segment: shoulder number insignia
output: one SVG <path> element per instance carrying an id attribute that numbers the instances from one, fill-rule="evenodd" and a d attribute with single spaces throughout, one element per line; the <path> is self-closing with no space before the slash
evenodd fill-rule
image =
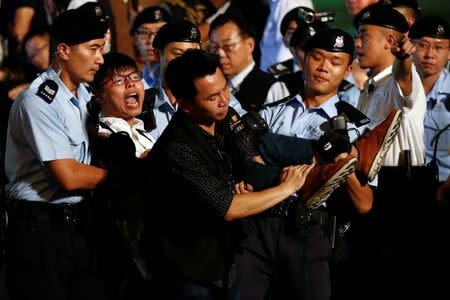
<path id="1" fill-rule="evenodd" d="M 49 104 L 53 101 L 55 97 L 58 90 L 58 86 L 56 82 L 50 79 L 47 79 L 39 86 L 36 95 L 43 99 L 43 100 Z"/>

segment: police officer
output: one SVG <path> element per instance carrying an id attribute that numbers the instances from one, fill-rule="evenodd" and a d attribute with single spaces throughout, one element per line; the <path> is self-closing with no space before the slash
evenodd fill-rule
<path id="1" fill-rule="evenodd" d="M 21 93 L 11 109 L 7 139 L 5 170 L 9 181 L 6 187 L 6 195 L 9 199 L 10 221 L 7 236 L 7 280 L 12 299 L 105 299 L 103 281 L 100 275 L 95 248 L 88 235 L 89 217 L 88 192 L 107 178 L 107 170 L 90 166 L 89 143 L 85 126 L 86 116 L 86 103 L 92 97 L 83 83 L 92 81 L 95 73 L 103 62 L 102 49 L 108 24 L 82 10 L 76 9 L 66 11 L 56 18 L 50 29 L 50 34 L 54 42 L 54 55 L 50 68 L 33 81 L 28 89 Z"/>
<path id="2" fill-rule="evenodd" d="M 415 51 L 414 47 L 405 34 L 409 31 L 408 23 L 402 14 L 387 5 L 370 9 L 363 14 L 359 20 L 358 27 L 358 35 L 355 43 L 357 55 L 361 68 L 369 69 L 371 74 L 359 99 L 358 108 L 371 119 L 370 127 L 374 126 L 387 116 L 395 108 L 400 108 L 408 112 L 402 120 L 399 134 L 395 139 L 393 145 L 386 155 L 384 166 L 397 166 L 402 163 L 402 155 L 404 150 L 409 150 L 412 165 L 423 165 L 425 160 L 423 138 L 423 120 L 425 112 L 425 96 L 421 82 L 410 56 Z"/>
<path id="3" fill-rule="evenodd" d="M 450 263 L 448 256 L 449 247 L 441 241 L 448 235 L 449 213 L 448 205 L 450 198 L 448 193 L 450 181 L 450 158 L 449 154 L 450 140 L 450 111 L 450 72 L 445 68 L 450 55 L 450 31 L 449 22 L 438 16 L 425 16 L 411 26 L 409 36 L 413 41 L 417 49 L 413 56 L 426 94 L 427 104 L 424 122 L 425 132 L 424 137 L 426 153 L 426 161 L 436 168 L 437 178 L 441 184 L 438 189 L 437 196 L 439 206 L 437 222 L 438 226 L 432 232 L 436 236 L 433 254 L 435 269 L 447 270 Z M 445 286 L 444 280 L 439 275 L 432 278 L 436 284 L 432 289 L 442 298 L 448 298 L 448 290 L 440 287 Z"/>
<path id="4" fill-rule="evenodd" d="M 439 168 L 438 178 L 440 182 L 446 181 L 450 174 L 450 158 L 448 154 L 448 149 L 450 145 L 447 141 L 450 136 L 450 131 L 444 129 L 450 122 L 450 113 L 448 110 L 450 102 L 450 76 L 449 71 L 445 68 L 450 54 L 450 28 L 448 22 L 437 16 L 427 16 L 413 24 L 410 30 L 409 37 L 413 40 L 416 47 L 416 51 L 413 55 L 425 92 L 427 100 L 427 111 L 424 122 L 425 128 L 425 138 L 426 160 L 428 163 L 434 161 Z M 436 135 L 443 130 L 438 140 Z M 436 157 L 433 156 L 436 149 Z"/>
<path id="5" fill-rule="evenodd" d="M 155 49 L 152 44 L 158 30 L 165 24 L 171 20 L 171 16 L 166 10 L 161 7 L 155 6 L 150 6 L 139 12 L 134 21 L 130 33 L 133 37 L 134 44 L 145 61 L 145 65 L 143 69 L 143 76 L 146 84 L 146 88 L 151 87 L 159 87 L 160 76 L 158 60 L 155 54 Z"/>
<path id="6" fill-rule="evenodd" d="M 161 75 L 160 84 L 147 93 L 151 96 L 147 98 L 144 104 L 144 110 L 151 114 L 150 120 L 153 120 L 153 124 L 148 130 L 155 139 L 158 139 L 175 113 L 178 107 L 176 100 L 172 95 L 165 82 L 164 75 L 165 70 L 170 61 L 177 57 L 182 55 L 186 50 L 193 49 L 199 49 L 201 45 L 201 36 L 198 27 L 189 21 L 181 21 L 183 22 L 168 23 L 161 27 L 154 39 L 153 46 L 155 49 L 155 54 L 159 62 L 158 71 Z M 236 98 L 232 97 L 230 101 L 230 105 L 237 110 L 239 114 L 245 113 Z M 149 119 L 148 116 L 143 119 Z"/>

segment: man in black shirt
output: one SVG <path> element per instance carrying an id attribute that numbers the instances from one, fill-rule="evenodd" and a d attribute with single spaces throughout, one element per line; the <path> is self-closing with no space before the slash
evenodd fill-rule
<path id="1" fill-rule="evenodd" d="M 151 151 L 147 161 L 151 177 L 149 205 L 146 226 L 146 251 L 149 256 L 154 281 L 155 293 L 169 299 L 182 299 L 187 296 L 191 299 L 207 295 L 212 299 L 236 299 L 235 270 L 233 256 L 237 239 L 235 223 L 231 221 L 260 213 L 279 203 L 300 189 L 313 166 L 307 165 L 291 166 L 284 168 L 280 176 L 280 184 L 254 193 L 251 186 L 241 181 L 235 185 L 235 178 L 239 178 L 232 166 L 229 148 L 225 150 L 228 138 L 223 134 L 222 122 L 228 114 L 228 106 L 230 95 L 226 80 L 217 57 L 200 50 L 191 50 L 170 63 L 165 74 L 168 86 L 178 101 L 179 109 Z M 345 161 L 351 165 L 357 161 L 351 157 Z"/>

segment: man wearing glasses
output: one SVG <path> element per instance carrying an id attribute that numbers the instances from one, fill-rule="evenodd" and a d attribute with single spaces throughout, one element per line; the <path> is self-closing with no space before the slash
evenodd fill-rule
<path id="1" fill-rule="evenodd" d="M 145 60 L 145 65 L 143 71 L 143 75 L 145 82 L 145 88 L 158 87 L 160 79 L 159 65 L 155 53 L 155 49 L 152 44 L 158 30 L 165 24 L 171 20 L 170 14 L 163 8 L 156 6 L 149 6 L 140 12 L 136 17 L 131 28 L 130 33 L 133 37 L 134 42 L 140 54 Z"/>
<path id="2" fill-rule="evenodd" d="M 263 104 L 271 103 L 288 96 L 289 92 L 284 83 L 278 81 L 271 75 L 262 71 L 257 67 L 253 58 L 253 52 L 255 48 L 255 40 L 253 30 L 241 15 L 233 14 L 223 14 L 213 21 L 210 28 L 210 52 L 219 55 L 224 74 L 228 77 L 231 92 L 238 100 L 244 109 L 249 110 L 259 110 Z"/>
<path id="3" fill-rule="evenodd" d="M 439 181 L 442 182 L 446 181 L 450 174 L 450 158 L 448 154 L 450 131 L 444 131 L 436 146 L 436 135 L 439 131 L 444 129 L 450 122 L 450 113 L 447 108 L 450 103 L 450 76 L 449 71 L 445 68 L 447 62 L 450 57 L 449 41 L 450 37 L 450 28 L 448 22 L 437 16 L 429 17 L 427 16 L 413 24 L 408 35 L 413 41 L 417 50 L 413 55 L 416 66 L 424 88 L 427 100 L 427 110 L 424 121 L 425 127 L 425 137 L 426 161 L 431 162 L 433 158 L 433 154 L 435 147 L 437 147 L 437 165 L 439 168 Z"/>
<path id="4" fill-rule="evenodd" d="M 149 112 L 153 114 L 154 126 L 149 129 L 151 135 L 156 139 L 158 139 L 174 115 L 178 107 L 177 102 L 167 86 L 164 74 L 168 64 L 174 59 L 180 56 L 186 51 L 190 49 L 200 49 L 201 43 L 201 36 L 200 31 L 196 25 L 189 21 L 180 21 L 182 22 L 167 23 L 159 30 L 153 42 L 155 50 L 155 54 L 159 63 L 158 71 L 161 77 L 158 86 L 154 86 L 153 93 L 154 96 L 149 98 L 145 105 L 149 105 L 151 108 Z M 230 106 L 234 108 L 241 115 L 245 113 L 236 98 L 231 97 Z"/>

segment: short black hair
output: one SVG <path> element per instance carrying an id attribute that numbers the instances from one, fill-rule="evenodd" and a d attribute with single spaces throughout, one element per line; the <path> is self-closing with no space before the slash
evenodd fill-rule
<path id="1" fill-rule="evenodd" d="M 221 26 L 227 23 L 231 22 L 236 24 L 240 31 L 240 34 L 245 37 L 250 37 L 254 38 L 256 37 L 256 33 L 254 28 L 244 17 L 241 13 L 233 12 L 235 13 L 225 13 L 220 15 L 211 23 L 209 31 L 209 35 L 211 35 L 212 31 Z"/>
<path id="2" fill-rule="evenodd" d="M 186 100 L 193 101 L 197 93 L 194 81 L 199 78 L 214 74 L 218 68 L 222 71 L 220 60 L 218 56 L 199 49 L 189 49 L 179 57 L 176 58 L 169 63 L 165 73 L 165 79 L 168 87 L 177 100 L 183 99 Z"/>
<path id="3" fill-rule="evenodd" d="M 27 33 L 23 39 L 22 44 L 24 45 L 32 38 L 36 36 L 43 36 L 48 35 L 50 42 L 50 38 L 49 27 L 47 26 L 44 26 L 31 30 Z"/>
<path id="4" fill-rule="evenodd" d="M 94 91 L 99 91 L 102 89 L 104 82 L 108 79 L 117 71 L 125 70 L 130 69 L 134 69 L 138 70 L 137 64 L 134 59 L 133 59 L 127 55 L 117 52 L 111 52 L 103 55 L 104 60 L 104 64 L 101 65 L 99 69 L 96 73 L 93 81 L 91 85 Z"/>

